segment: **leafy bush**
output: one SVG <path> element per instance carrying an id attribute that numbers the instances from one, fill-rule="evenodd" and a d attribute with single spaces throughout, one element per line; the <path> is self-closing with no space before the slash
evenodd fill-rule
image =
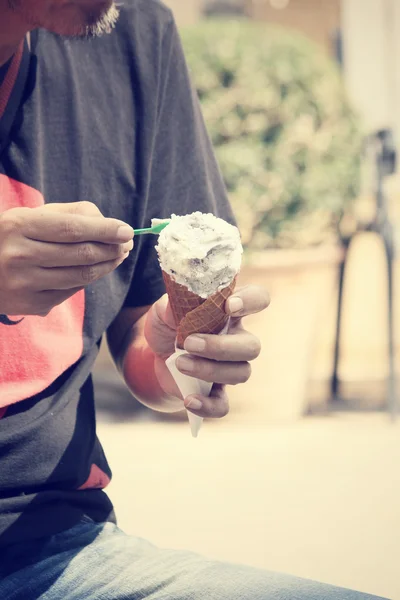
<path id="1" fill-rule="evenodd" d="M 244 243 L 248 248 L 261 249 L 276 247 L 306 247 L 337 239 L 337 229 L 342 215 L 350 211 L 359 192 L 362 136 L 358 119 L 349 102 L 337 65 L 317 46 L 300 34 L 273 26 L 256 24 L 243 20 L 207 20 L 182 31 L 183 43 L 208 127 L 242 233 Z"/>

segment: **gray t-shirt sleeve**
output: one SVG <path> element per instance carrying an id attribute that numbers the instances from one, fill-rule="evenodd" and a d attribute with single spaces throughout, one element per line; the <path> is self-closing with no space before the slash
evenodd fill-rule
<path id="1" fill-rule="evenodd" d="M 172 19 L 165 32 L 162 62 L 163 81 L 160 86 L 156 129 L 153 154 L 149 162 L 150 168 L 146 216 L 148 224 L 152 218 L 169 218 L 173 213 L 184 215 L 195 211 L 210 212 L 234 224 L 234 222 L 225 187 L 205 125 L 196 91 L 192 85 L 181 42 L 175 23 Z M 156 240 L 153 236 L 147 236 L 147 240 L 141 240 L 137 265 L 125 306 L 131 307 L 142 306 L 154 303 L 165 291 L 161 272 L 154 247 Z"/>

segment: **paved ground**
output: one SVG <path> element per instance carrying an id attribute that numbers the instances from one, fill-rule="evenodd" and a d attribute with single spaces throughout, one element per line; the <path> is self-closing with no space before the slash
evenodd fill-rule
<path id="1" fill-rule="evenodd" d="M 136 421 L 121 423 L 101 423 L 100 434 L 115 474 L 110 491 L 118 512 L 121 526 L 129 532 L 145 537 L 162 546 L 193 549 L 212 557 L 288 572 L 400 600 L 399 558 L 400 554 L 400 424 L 392 426 L 382 414 L 336 414 L 329 417 L 311 417 L 291 426 L 277 427 L 241 426 L 235 417 L 224 423 L 207 423 L 198 440 L 192 440 L 185 422 L 150 422 L 147 413 L 139 414 Z"/>
<path id="2" fill-rule="evenodd" d="M 216 558 L 242 562 L 312 578 L 400 600 L 400 422 L 392 426 L 384 413 L 366 411 L 381 408 L 385 400 L 384 377 L 387 373 L 385 287 L 382 251 L 372 235 L 360 239 L 352 255 L 348 275 L 341 375 L 345 379 L 343 411 L 308 418 L 296 423 L 272 426 L 272 408 L 281 402 L 289 388 L 300 389 L 293 376 L 304 351 L 297 327 L 312 309 L 313 303 L 299 294 L 304 290 L 296 275 L 278 290 L 268 314 L 260 320 L 251 318 L 247 324 L 264 339 L 264 351 L 255 368 L 251 382 L 233 393 L 233 414 L 224 422 L 206 424 L 199 440 L 192 440 L 186 422 L 158 420 L 135 403 L 118 381 L 104 350 L 97 365 L 98 399 L 100 434 L 114 471 L 114 480 L 110 489 L 122 525 L 127 531 L 149 538 L 160 545 L 192 549 Z M 319 327 L 319 337 L 311 363 L 311 376 L 318 382 L 307 394 L 319 414 L 327 396 L 331 365 L 335 307 L 333 292 L 331 310 Z M 400 290 L 400 264 L 399 260 L 396 267 L 398 294 Z M 400 316 L 398 312 L 397 337 L 400 341 Z"/>

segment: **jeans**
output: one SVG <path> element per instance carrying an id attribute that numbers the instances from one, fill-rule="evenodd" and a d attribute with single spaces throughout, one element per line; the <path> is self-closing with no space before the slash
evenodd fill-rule
<path id="1" fill-rule="evenodd" d="M 43 541 L 10 547 L 2 555 L 0 562 L 0 599 L 5 600 L 249 600 L 367 600 L 376 597 L 292 577 L 246 567 L 226 564 L 208 560 L 187 552 L 158 549 L 147 541 L 126 535 L 112 523 L 97 524 L 86 517 L 80 524 L 69 530 Z"/>

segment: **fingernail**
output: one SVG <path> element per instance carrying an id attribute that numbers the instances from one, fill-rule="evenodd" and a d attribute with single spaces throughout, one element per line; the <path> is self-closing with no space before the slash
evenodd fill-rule
<path id="1" fill-rule="evenodd" d="M 228 307 L 231 314 L 236 313 L 241 311 L 244 307 L 244 305 L 242 299 L 238 297 L 233 297 L 228 300 Z"/>
<path id="2" fill-rule="evenodd" d="M 117 233 L 117 240 L 123 242 L 127 242 L 134 238 L 134 232 L 133 228 L 128 225 L 123 225 L 118 228 Z"/>
<path id="3" fill-rule="evenodd" d="M 206 343 L 204 339 L 196 336 L 192 336 L 188 338 L 187 338 L 184 345 L 186 351 L 191 352 L 202 352 L 204 351 L 206 347 Z"/>
<path id="4" fill-rule="evenodd" d="M 191 358 L 184 356 L 183 356 L 178 359 L 176 364 L 178 369 L 181 371 L 187 372 L 191 372 L 193 371 L 195 367 L 195 363 L 194 362 Z"/>
<path id="5" fill-rule="evenodd" d="M 186 400 L 186 408 L 196 410 L 201 410 L 201 409 L 203 405 L 201 401 L 201 400 L 194 396 L 190 396 L 188 400 L 190 400 L 187 402 Z"/>

